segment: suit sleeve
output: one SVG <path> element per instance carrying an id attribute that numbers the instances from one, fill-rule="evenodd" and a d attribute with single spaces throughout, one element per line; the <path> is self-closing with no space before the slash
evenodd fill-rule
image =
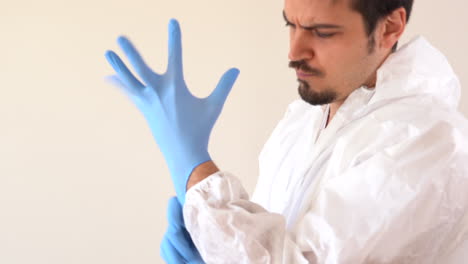
<path id="1" fill-rule="evenodd" d="M 468 187 L 467 148 L 460 148 L 462 135 L 457 135 L 451 128 L 441 124 L 422 135 L 388 147 L 362 160 L 342 173 L 325 181 L 317 195 L 300 218 L 293 230 L 286 230 L 285 219 L 282 215 L 269 212 L 257 204 L 250 201 L 246 192 L 236 177 L 226 172 L 218 172 L 193 187 L 187 192 L 184 216 L 187 228 L 206 263 L 318 263 L 322 264 L 397 263 L 434 263 L 455 248 L 458 243 L 467 238 Z M 441 136 L 452 140 L 438 141 Z"/>

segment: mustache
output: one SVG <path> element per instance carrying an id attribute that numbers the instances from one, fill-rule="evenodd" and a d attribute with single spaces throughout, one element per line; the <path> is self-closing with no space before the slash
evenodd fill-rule
<path id="1" fill-rule="evenodd" d="M 323 77 L 325 74 L 321 71 L 308 65 L 304 60 L 299 60 L 301 61 L 290 61 L 288 66 L 290 67 L 288 68 L 292 68 L 294 69 L 303 71 L 304 73 L 308 73 L 321 77 Z"/>

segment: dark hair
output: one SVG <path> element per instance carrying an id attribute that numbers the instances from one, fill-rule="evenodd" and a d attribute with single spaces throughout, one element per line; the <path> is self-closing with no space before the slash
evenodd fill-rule
<path id="1" fill-rule="evenodd" d="M 408 23 L 410 17 L 413 4 L 413 0 L 351 0 L 351 8 L 361 14 L 364 20 L 365 25 L 367 33 L 370 37 L 372 33 L 373 34 L 380 19 L 381 19 L 390 14 L 395 10 L 401 7 L 404 7 L 406 11 L 406 19 Z M 398 42 L 392 47 L 392 52 L 396 50 Z"/>

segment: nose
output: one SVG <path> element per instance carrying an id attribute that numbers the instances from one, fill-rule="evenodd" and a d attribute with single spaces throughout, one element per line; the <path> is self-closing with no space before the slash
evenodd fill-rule
<path id="1" fill-rule="evenodd" d="M 289 60 L 293 61 L 308 60 L 312 59 L 314 57 L 314 53 L 311 39 L 307 37 L 307 32 L 305 32 L 301 29 L 294 29 L 290 34 L 290 47 L 288 56 Z"/>

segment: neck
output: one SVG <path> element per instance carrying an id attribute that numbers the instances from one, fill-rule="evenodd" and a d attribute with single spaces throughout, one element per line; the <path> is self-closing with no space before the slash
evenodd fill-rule
<path id="1" fill-rule="evenodd" d="M 327 122 L 326 127 L 328 127 L 328 125 L 331 121 L 338 110 L 344 102 L 346 100 L 342 100 L 340 101 L 336 101 L 330 104 L 329 107 L 329 114 Z"/>
<path id="2" fill-rule="evenodd" d="M 349 95 L 349 93 L 344 99 L 335 101 L 331 103 L 330 104 L 329 115 L 326 126 L 330 123 L 336 113 L 345 101 Z M 369 88 L 374 88 L 376 84 L 376 73 L 375 73 L 361 86 L 366 86 Z"/>

